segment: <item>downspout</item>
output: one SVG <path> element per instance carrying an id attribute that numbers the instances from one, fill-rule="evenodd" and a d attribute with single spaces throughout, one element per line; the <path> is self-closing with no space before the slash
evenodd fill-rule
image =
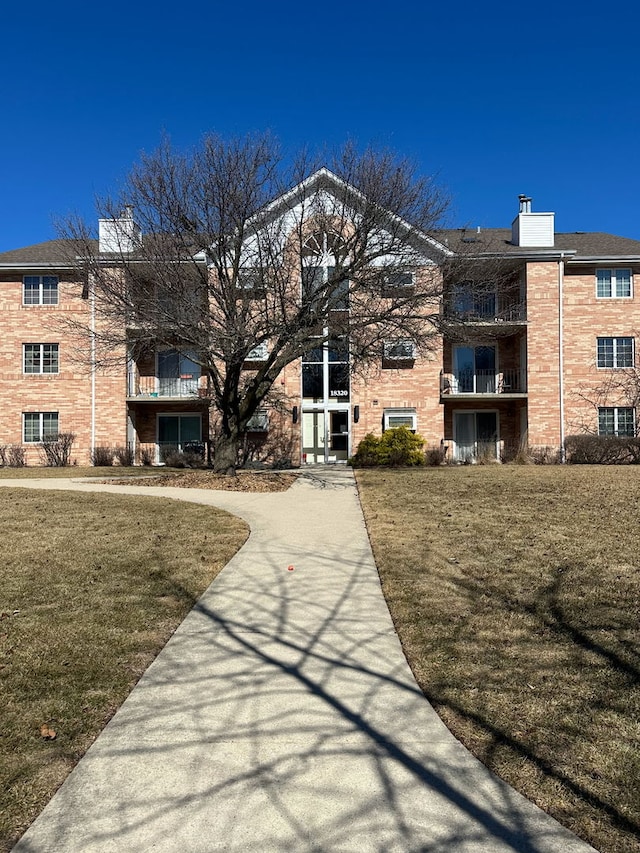
<path id="1" fill-rule="evenodd" d="M 91 458 L 93 459 L 95 449 L 96 429 L 96 318 L 95 289 L 90 273 L 89 275 L 90 313 L 91 356 L 91 435 L 90 442 Z"/>
<path id="2" fill-rule="evenodd" d="M 563 316 L 563 295 L 564 273 L 564 253 L 562 252 L 558 263 L 559 309 L 558 329 L 559 335 L 559 399 L 560 431 L 560 459 L 563 464 L 566 460 L 565 455 L 565 430 L 564 426 L 565 422 L 564 405 L 564 367 L 563 344 L 563 329 L 564 325 Z"/>

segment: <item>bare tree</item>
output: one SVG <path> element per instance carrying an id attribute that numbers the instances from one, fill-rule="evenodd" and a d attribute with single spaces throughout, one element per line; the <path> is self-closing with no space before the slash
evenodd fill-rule
<path id="1" fill-rule="evenodd" d="M 636 364 L 625 368 L 612 368 L 606 371 L 600 369 L 597 381 L 592 384 L 583 383 L 576 392 L 575 397 L 586 405 L 586 409 L 580 418 L 575 421 L 574 425 L 576 429 L 583 433 L 597 435 L 599 431 L 599 413 L 602 408 L 625 407 L 631 408 L 637 412 L 640 408 L 640 365 Z M 636 422 L 635 427 L 636 436 L 639 430 L 639 426 Z"/>
<path id="2" fill-rule="evenodd" d="M 213 461 L 215 471 L 234 472 L 243 432 L 285 367 L 311 349 L 330 341 L 345 348 L 352 371 L 380 359 L 385 339 L 410 339 L 418 352 L 430 351 L 437 337 L 442 286 L 439 264 L 444 246 L 431 236 L 441 223 L 446 201 L 432 180 L 418 177 L 409 163 L 385 152 L 359 151 L 349 144 L 329 160 L 329 168 L 319 168 L 308 156 L 300 156 L 291 166 L 268 135 L 228 142 L 210 135 L 190 153 L 177 152 L 167 141 L 133 168 L 117 197 L 101 200 L 98 213 L 108 225 L 109 251 L 100 250 L 94 229 L 79 221 L 66 221 L 61 232 L 74 248 L 75 261 L 95 304 L 90 357 L 97 366 L 143 349 L 171 346 L 198 360 L 209 382 L 212 408 L 217 415 Z M 257 370 L 245 371 L 247 356 L 261 346 L 265 354 Z"/>

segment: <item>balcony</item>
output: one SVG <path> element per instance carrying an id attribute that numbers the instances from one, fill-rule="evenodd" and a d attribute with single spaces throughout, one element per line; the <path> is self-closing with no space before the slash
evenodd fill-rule
<path id="1" fill-rule="evenodd" d="M 129 375 L 128 379 L 127 396 L 130 400 L 152 402 L 159 399 L 186 400 L 206 399 L 211 396 L 209 388 L 205 377 L 196 378 L 192 376 L 187 376 L 171 378 L 163 377 Z"/>
<path id="2" fill-rule="evenodd" d="M 441 372 L 440 379 L 440 398 L 445 398 L 489 395 L 512 396 L 521 396 L 527 393 L 527 382 L 526 369 L 507 369 L 500 372 L 489 370 L 477 370 L 473 371 L 463 370 L 452 373 Z"/>
<path id="3" fill-rule="evenodd" d="M 527 318 L 526 303 L 519 301 L 504 300 L 495 296 L 480 299 L 444 301 L 441 305 L 442 320 L 452 325 L 463 324 L 509 326 L 518 326 L 526 324 Z"/>

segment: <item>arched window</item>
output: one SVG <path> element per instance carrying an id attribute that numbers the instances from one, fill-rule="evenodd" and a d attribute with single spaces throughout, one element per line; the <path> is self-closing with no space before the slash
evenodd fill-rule
<path id="1" fill-rule="evenodd" d="M 321 230 L 313 233 L 304 241 L 302 249 L 302 291 L 303 299 L 315 298 L 316 294 L 329 311 L 343 311 L 348 309 L 349 293 L 349 281 L 336 273 L 336 268 L 340 269 L 347 254 L 345 241 L 338 232 L 331 230 Z"/>
<path id="2" fill-rule="evenodd" d="M 314 265 L 325 267 L 334 267 L 340 263 L 346 254 L 346 242 L 338 232 L 333 230 L 321 230 L 313 233 L 304 241 L 302 249 L 302 258 Z"/>

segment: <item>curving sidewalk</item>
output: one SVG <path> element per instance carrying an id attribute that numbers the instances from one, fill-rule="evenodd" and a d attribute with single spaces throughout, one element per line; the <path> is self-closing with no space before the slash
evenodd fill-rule
<path id="1" fill-rule="evenodd" d="M 165 853 L 271 853 L 396 853 L 503 853 L 584 853 L 594 850 L 491 774 L 452 737 L 418 689 L 401 650 L 382 595 L 351 471 L 343 467 L 306 470 L 287 493 L 255 494 L 166 488 L 122 487 L 71 480 L 1 480 L 0 486 L 148 494 L 220 507 L 246 519 L 252 530 L 247 542 L 208 589 L 68 779 L 14 849 L 15 853 L 145 853 L 156 850 Z"/>

